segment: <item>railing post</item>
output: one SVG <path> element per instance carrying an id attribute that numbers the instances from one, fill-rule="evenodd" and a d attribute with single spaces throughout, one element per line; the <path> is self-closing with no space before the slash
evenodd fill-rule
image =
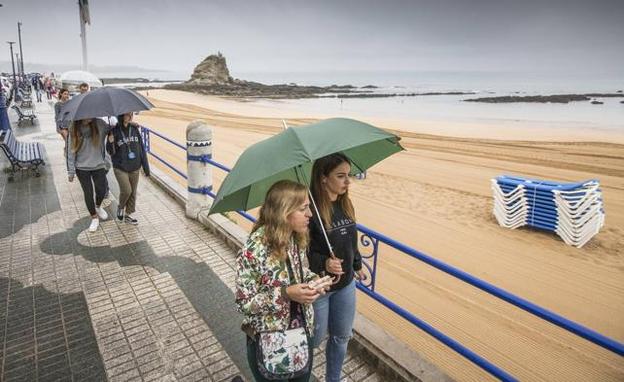
<path id="1" fill-rule="evenodd" d="M 186 130 L 187 146 L 187 183 L 188 195 L 186 207 L 186 215 L 191 218 L 196 219 L 201 211 L 209 208 L 211 204 L 211 199 L 208 194 L 212 189 L 212 170 L 210 164 L 206 161 L 212 158 L 212 128 L 202 121 L 197 120 L 192 122 L 188 125 Z"/>

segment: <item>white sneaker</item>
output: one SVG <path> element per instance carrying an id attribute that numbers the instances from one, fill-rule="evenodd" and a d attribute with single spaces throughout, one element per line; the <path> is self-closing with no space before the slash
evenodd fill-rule
<path id="1" fill-rule="evenodd" d="M 136 225 L 138 224 L 138 220 L 133 217 L 130 214 L 126 214 L 124 220 L 127 224 Z"/>
<path id="2" fill-rule="evenodd" d="M 98 207 L 96 207 L 96 212 L 98 216 L 101 220 L 106 220 L 108 219 L 108 215 L 104 208 Z"/>
<path id="3" fill-rule="evenodd" d="M 92 218 L 91 223 L 88 229 L 90 233 L 91 232 L 95 232 L 98 229 L 99 225 L 99 219 L 97 218 Z"/>

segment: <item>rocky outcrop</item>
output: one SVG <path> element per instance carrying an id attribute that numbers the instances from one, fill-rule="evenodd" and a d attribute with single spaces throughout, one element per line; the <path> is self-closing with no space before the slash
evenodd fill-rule
<path id="1" fill-rule="evenodd" d="M 515 103 L 519 102 L 540 103 L 568 103 L 574 101 L 588 101 L 595 97 L 605 98 L 608 97 L 623 97 L 624 95 L 620 93 L 589 93 L 585 94 L 571 94 L 549 95 L 525 96 L 510 96 L 490 97 L 466 99 L 463 101 L 472 102 L 499 103 Z"/>
<path id="2" fill-rule="evenodd" d="M 190 80 L 185 83 L 190 85 L 209 86 L 215 86 L 213 85 L 221 86 L 230 84 L 234 82 L 231 76 L 230 76 L 225 57 L 220 52 L 216 55 L 211 55 L 207 57 L 199 64 L 195 68 L 191 76 Z"/>
<path id="3" fill-rule="evenodd" d="M 220 52 L 216 55 L 210 55 L 199 64 L 195 69 L 189 80 L 183 83 L 168 84 L 163 87 L 169 89 L 188 91 L 203 94 L 237 97 L 245 98 L 249 97 L 270 98 L 282 99 L 287 98 L 319 98 L 323 97 L 352 98 L 407 97 L 435 95 L 459 95 L 476 94 L 472 92 L 427 93 L 377 93 L 373 91 L 378 87 L 370 84 L 361 88 L 350 85 L 310 86 L 301 86 L 294 83 L 288 84 L 267 85 L 260 83 L 231 78 L 225 58 Z"/>

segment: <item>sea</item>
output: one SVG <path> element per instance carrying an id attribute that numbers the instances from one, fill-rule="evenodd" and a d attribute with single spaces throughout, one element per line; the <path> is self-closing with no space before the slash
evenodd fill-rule
<path id="1" fill-rule="evenodd" d="M 555 128 L 582 127 L 624 131 L 624 97 L 598 98 L 605 104 L 596 105 L 586 101 L 571 102 L 566 104 L 548 103 L 487 103 L 465 102 L 468 98 L 485 97 L 599 93 L 614 93 L 624 90 L 624 70 L 620 73 L 597 73 L 589 70 L 577 73 L 540 72 L 422 71 L 336 71 L 302 72 L 231 72 L 232 77 L 269 84 L 289 84 L 325 86 L 333 85 L 376 86 L 372 91 L 378 93 L 397 93 L 397 97 L 379 98 L 324 98 L 285 100 L 253 100 L 255 102 L 307 111 L 324 115 L 358 115 L 377 118 L 425 121 L 484 123 L 527 122 Z M 189 79 L 191 72 L 149 72 L 145 73 L 121 73 L 114 75 L 107 73 L 107 77 L 141 77 L 172 81 Z M 400 94 L 426 92 L 475 92 L 468 95 L 402 96 Z"/>

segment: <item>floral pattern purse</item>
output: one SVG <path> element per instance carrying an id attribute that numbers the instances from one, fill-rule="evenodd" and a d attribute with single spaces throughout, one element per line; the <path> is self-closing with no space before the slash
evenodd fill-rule
<path id="1" fill-rule="evenodd" d="M 306 331 L 305 316 L 302 311 L 301 317 L 304 324 L 300 327 L 279 331 L 260 332 L 256 337 L 257 345 L 256 350 L 257 352 L 256 357 L 259 372 L 267 379 L 272 380 L 279 380 L 296 378 L 309 372 L 311 364 L 311 359 L 309 347 L 309 338 Z M 291 302 L 291 325 L 293 320 L 293 314 L 294 308 L 298 308 L 298 303 Z M 292 280 L 293 271 L 289 260 L 287 263 Z M 300 268 L 301 280 L 303 280 L 303 271 L 300 261 Z"/>
<path id="2" fill-rule="evenodd" d="M 258 334 L 257 352 L 258 368 L 261 374 L 266 378 L 270 380 L 279 380 L 295 378 L 307 373 L 309 370 L 311 362 L 309 354 L 309 349 L 308 338 L 304 327 L 280 331 L 265 332 Z"/>

